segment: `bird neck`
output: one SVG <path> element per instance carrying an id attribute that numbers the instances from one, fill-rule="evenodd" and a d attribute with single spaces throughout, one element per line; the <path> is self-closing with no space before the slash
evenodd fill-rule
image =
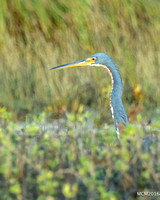
<path id="1" fill-rule="evenodd" d="M 112 99 L 112 95 L 113 97 L 116 96 L 116 97 L 121 99 L 123 87 L 121 77 L 119 73 L 118 69 L 117 70 L 113 70 L 111 71 L 112 77 L 111 75 L 112 86 L 111 92 L 110 94 Z"/>
<path id="2" fill-rule="evenodd" d="M 118 126 L 121 122 L 122 123 L 125 125 L 128 121 L 123 105 L 122 100 L 121 98 L 122 94 L 123 87 L 121 77 L 119 73 L 118 69 L 115 64 L 116 63 L 112 62 L 112 66 L 111 66 L 107 64 L 107 66 L 105 65 L 101 66 L 106 70 L 107 70 L 111 78 L 112 90 L 111 88 L 110 97 L 110 105 L 112 114 L 112 118 L 113 118 L 117 133 L 119 136 L 119 131 Z"/>
<path id="3" fill-rule="evenodd" d="M 100 66 L 105 69 L 105 71 L 106 69 L 109 75 L 110 75 L 112 88 L 111 90 L 111 94 L 110 94 L 112 98 L 112 96 L 116 96 L 121 98 L 122 94 L 122 91 L 123 87 L 121 77 L 119 73 L 118 69 L 115 64 L 113 65 L 115 65 L 114 68 L 115 69 L 110 68 L 105 65 Z"/>

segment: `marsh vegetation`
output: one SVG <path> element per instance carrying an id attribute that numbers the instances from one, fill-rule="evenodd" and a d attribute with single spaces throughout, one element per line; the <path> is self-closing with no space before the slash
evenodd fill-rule
<path id="1" fill-rule="evenodd" d="M 115 0 L 111 1 L 105 0 L 88 1 L 58 0 L 22 1 L 18 0 L 6 1 L 0 0 L 0 110 L 0 199 L 5 200 L 28 200 L 54 200 L 58 199 L 63 200 L 86 200 L 100 199 L 105 200 L 136 199 L 138 191 L 160 191 L 160 105 L 159 101 L 160 95 L 159 79 L 160 75 L 160 2 L 155 0 L 121 1 Z M 116 138 L 116 133 L 111 116 L 109 105 L 109 93 L 111 88 L 110 77 L 101 69 L 89 67 L 52 72 L 48 69 L 57 65 L 82 59 L 97 52 L 104 52 L 111 56 L 117 65 L 121 74 L 124 86 L 123 95 L 124 106 L 131 123 L 124 128 L 121 135 L 121 143 Z"/>

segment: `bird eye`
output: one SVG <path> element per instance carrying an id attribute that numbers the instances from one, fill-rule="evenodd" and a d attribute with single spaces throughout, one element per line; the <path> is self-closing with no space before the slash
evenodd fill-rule
<path id="1" fill-rule="evenodd" d="M 93 58 L 91 59 L 94 61 L 97 59 Z"/>

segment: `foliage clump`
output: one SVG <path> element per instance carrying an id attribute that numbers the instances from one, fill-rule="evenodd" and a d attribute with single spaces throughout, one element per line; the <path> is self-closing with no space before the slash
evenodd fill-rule
<path id="1" fill-rule="evenodd" d="M 153 133 L 152 124 L 150 127 L 150 134 L 135 125 L 128 125 L 123 131 L 121 135 L 121 141 L 116 141 L 116 133 L 112 126 L 105 125 L 97 129 L 86 129 L 89 125 L 89 121 L 91 114 L 89 111 L 81 111 L 74 118 L 72 113 L 68 114 L 66 118 L 60 126 L 64 127 L 56 131 L 53 126 L 51 129 L 47 128 L 46 119 L 46 114 L 43 113 L 38 116 L 33 116 L 31 121 L 24 124 L 23 129 L 19 128 L 20 125 L 12 121 L 11 113 L 7 112 L 3 107 L 0 111 L 0 122 L 1 126 L 0 133 L 0 199 L 28 199 L 32 200 L 36 199 L 40 200 L 67 199 L 75 199 L 79 200 L 84 199 L 102 199 L 107 200 L 131 199 L 135 199 L 138 191 L 159 191 L 160 182 L 159 181 L 160 166 L 159 149 L 159 133 Z"/>

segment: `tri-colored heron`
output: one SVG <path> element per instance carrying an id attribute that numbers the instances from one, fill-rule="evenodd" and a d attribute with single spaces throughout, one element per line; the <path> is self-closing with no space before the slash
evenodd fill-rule
<path id="1" fill-rule="evenodd" d="M 112 88 L 110 94 L 110 106 L 112 114 L 112 116 L 117 133 L 118 139 L 119 137 L 119 125 L 121 124 L 125 125 L 128 121 L 123 105 L 121 97 L 122 95 L 122 91 L 123 87 L 121 77 L 116 65 L 114 62 L 107 54 L 103 53 L 97 53 L 85 59 L 71 63 L 67 64 L 61 65 L 51 68 L 51 70 L 56 69 L 60 69 L 73 67 L 84 66 L 92 66 L 101 67 L 105 69 L 109 74 L 111 78 L 112 86 Z"/>

